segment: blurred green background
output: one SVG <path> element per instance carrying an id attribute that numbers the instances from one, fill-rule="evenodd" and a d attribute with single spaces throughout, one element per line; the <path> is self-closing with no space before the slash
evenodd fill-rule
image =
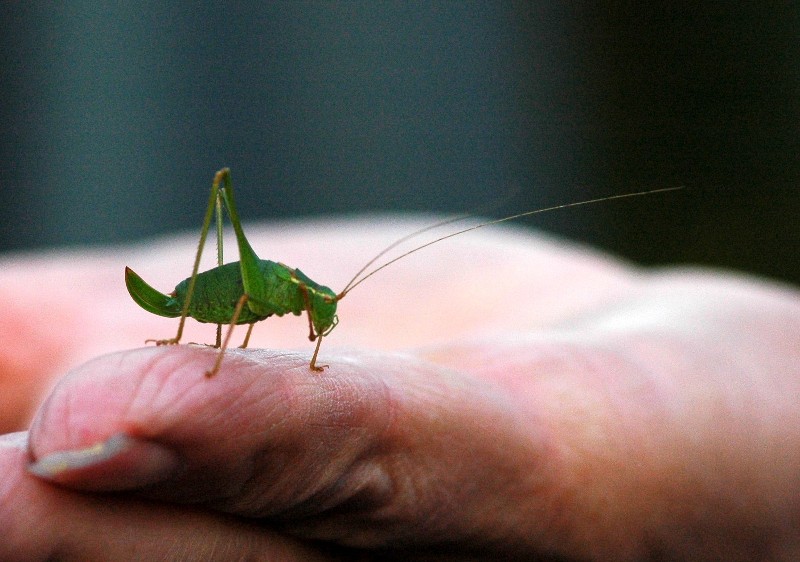
<path id="1" fill-rule="evenodd" d="M 1 3 L 0 41 L 3 94 L 0 143 L 5 219 L 0 225 L 0 250 L 123 241 L 185 228 L 198 229 L 213 171 L 225 165 L 232 167 L 244 218 L 307 216 L 383 210 L 460 211 L 478 208 L 518 190 L 518 197 L 491 212 L 496 215 L 599 196 L 683 184 L 687 191 L 578 208 L 537 217 L 529 223 L 582 240 L 646 263 L 692 262 L 733 267 L 799 283 L 798 214 L 800 207 L 800 3 L 684 3 L 372 2 L 102 3 L 74 1 L 67 3 Z"/>

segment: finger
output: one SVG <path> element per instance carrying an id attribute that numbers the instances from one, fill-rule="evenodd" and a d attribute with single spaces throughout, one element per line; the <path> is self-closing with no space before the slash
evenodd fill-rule
<path id="1" fill-rule="evenodd" d="M 55 391 L 33 423 L 31 443 L 35 472 L 63 485 L 88 490 L 143 490 L 149 497 L 192 504 L 255 519 L 271 520 L 300 535 L 358 547 L 459 544 L 461 548 L 529 548 L 539 537 L 529 534 L 530 522 L 542 515 L 533 499 L 542 495 L 552 469 L 542 459 L 544 436 L 535 433 L 509 409 L 505 397 L 486 387 L 406 356 L 328 354 L 329 368 L 319 375 L 309 370 L 305 356 L 240 351 L 226 356 L 221 372 L 211 380 L 202 376 L 215 357 L 213 350 L 182 347 L 142 349 L 99 358 L 74 372 Z M 511 511 L 507 506 L 518 497 L 526 505 Z"/>
<path id="2" fill-rule="evenodd" d="M 212 514 L 195 509 L 107 495 L 88 495 L 57 488 L 31 476 L 25 469 L 29 461 L 26 450 L 26 434 L 20 433 L 0 436 L 0 534 L 0 559 L 5 560 L 215 560 L 225 561 L 235 559 L 270 560 L 326 560 L 325 556 L 298 541 L 236 518 Z"/>

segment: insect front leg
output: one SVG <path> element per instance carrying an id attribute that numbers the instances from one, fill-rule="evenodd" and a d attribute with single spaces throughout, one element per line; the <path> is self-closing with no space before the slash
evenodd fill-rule
<path id="1" fill-rule="evenodd" d="M 316 362 L 322 339 L 323 339 L 320 334 L 317 338 L 317 343 L 309 366 L 311 370 L 319 372 L 323 371 L 325 367 L 327 367 L 330 365 L 321 365 L 317 366 Z"/>
<path id="2" fill-rule="evenodd" d="M 312 341 L 316 340 L 317 341 L 315 349 L 310 362 L 309 367 L 312 371 L 321 372 L 329 365 L 316 365 L 316 362 L 322 339 L 322 334 L 315 333 L 313 324 L 311 300 L 309 294 L 307 286 L 303 282 L 298 282 L 298 287 L 303 297 L 307 314 L 309 326 L 309 340 Z"/>

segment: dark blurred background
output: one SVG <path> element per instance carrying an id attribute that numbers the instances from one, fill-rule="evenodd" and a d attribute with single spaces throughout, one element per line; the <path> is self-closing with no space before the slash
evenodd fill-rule
<path id="1" fill-rule="evenodd" d="M 381 210 L 466 211 L 516 192 L 517 197 L 490 211 L 496 215 L 605 195 L 676 185 L 689 186 L 685 191 L 571 209 L 537 217 L 532 224 L 604 247 L 646 263 L 690 262 L 735 267 L 799 283 L 800 75 L 800 3 L 678 3 L 376 2 L 101 3 L 74 1 L 65 3 L 1 3 L 0 8 L 0 66 L 3 88 L 0 146 L 4 217 L 0 225 L 0 250 L 122 241 L 199 225 L 213 172 L 224 165 L 232 167 L 244 218 L 307 216 Z"/>

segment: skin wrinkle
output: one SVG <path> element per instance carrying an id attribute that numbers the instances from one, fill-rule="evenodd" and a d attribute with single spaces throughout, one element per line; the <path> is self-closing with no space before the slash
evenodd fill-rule
<path id="1" fill-rule="evenodd" d="M 569 518 L 565 517 L 568 506 L 572 503 L 568 496 L 569 489 L 552 486 L 552 481 L 558 481 L 563 470 L 555 460 L 564 458 L 562 453 L 556 453 L 553 431 L 536 412 L 541 409 L 531 406 L 531 391 L 541 396 L 541 392 L 536 392 L 537 387 L 526 387 L 523 392 L 518 392 L 513 385 L 508 383 L 507 378 L 529 379 L 534 376 L 540 379 L 548 372 L 548 367 L 537 369 L 535 373 L 531 371 L 533 364 L 524 356 L 516 369 L 513 365 L 506 365 L 502 375 L 496 374 L 497 368 L 494 363 L 501 357 L 511 356 L 510 350 L 487 354 L 478 351 L 484 360 L 480 369 L 476 371 L 478 378 L 487 381 L 496 381 L 503 380 L 502 387 L 506 389 L 504 395 L 511 405 L 510 409 L 522 421 L 514 422 L 516 426 L 534 428 L 532 432 L 538 436 L 535 447 L 539 450 L 539 461 L 530 468 L 526 474 L 520 475 L 520 479 L 533 496 L 538 498 L 538 505 L 558 506 L 550 510 L 551 515 L 546 522 L 541 522 L 539 526 L 542 530 L 540 540 L 544 541 L 547 536 L 560 536 Z M 462 361 L 471 365 L 475 364 L 470 353 L 464 354 L 457 351 L 453 355 L 461 357 Z M 535 510 L 528 516 L 541 521 L 541 509 Z M 540 464 L 543 459 L 549 459 L 546 465 Z M 543 363 L 539 357 L 538 364 Z"/>
<path id="2" fill-rule="evenodd" d="M 175 361 L 167 354 L 157 354 L 145 363 L 141 370 L 141 374 L 132 393 L 132 399 L 120 418 L 122 420 L 135 420 L 139 417 L 133 412 L 159 412 L 158 408 L 153 407 L 159 402 L 158 398 L 165 392 L 168 383 L 168 379 L 153 376 L 164 363 Z M 174 406 L 180 409 L 180 400 L 187 398 L 183 395 Z M 148 388 L 148 399 L 144 398 L 143 388 Z M 150 388 L 148 384 L 154 379 L 156 383 L 155 387 Z M 153 428 L 149 428 L 144 431 L 145 434 L 151 434 Z M 135 425 L 140 426 L 148 425 L 140 421 Z"/>
<path id="3" fill-rule="evenodd" d="M 60 411 L 55 409 L 52 404 L 56 403 L 55 398 L 58 394 L 60 383 L 48 396 L 39 410 L 45 414 L 39 414 L 35 419 L 28 434 L 35 435 L 45 427 L 53 426 L 49 418 L 59 418 Z M 30 439 L 29 446 L 29 455 L 33 461 L 47 453 L 51 453 L 54 449 L 43 451 L 38 451 L 37 448 L 38 443 L 36 439 Z M 73 439 L 72 428 L 67 423 L 65 429 L 67 434 L 66 438 L 68 442 Z M 62 417 L 69 419 L 68 409 L 63 406 L 62 407 L 68 414 Z M 59 422 L 59 426 L 64 425 Z"/>
<path id="4" fill-rule="evenodd" d="M 374 447 L 360 445 L 350 454 L 344 455 L 341 461 L 334 464 L 330 472 L 320 479 L 323 484 L 303 503 L 307 505 L 305 511 L 312 516 L 326 516 L 332 513 L 343 512 L 352 513 L 357 510 L 362 511 L 372 510 L 386 501 L 386 495 L 378 493 L 379 488 L 374 481 L 362 479 L 367 471 L 355 468 L 373 465 L 372 460 L 374 453 Z M 356 498 L 360 499 L 361 506 L 357 504 Z"/>
<path id="5" fill-rule="evenodd" d="M 377 401 L 378 407 L 385 412 L 386 421 L 384 427 L 375 434 L 374 444 L 364 448 L 363 452 L 354 459 L 349 467 L 344 471 L 345 477 L 338 480 L 333 486 L 332 496 L 335 500 L 330 508 L 324 509 L 297 527 L 298 513 L 285 519 L 293 522 L 292 533 L 309 538 L 336 538 L 346 543 L 351 542 L 350 537 L 356 543 L 373 544 L 378 539 L 364 539 L 363 521 L 358 520 L 364 516 L 375 522 L 374 512 L 382 505 L 390 504 L 397 487 L 385 460 L 387 446 L 381 445 L 397 420 L 397 398 L 391 388 L 384 379 L 377 378 L 374 382 L 379 383 L 382 400 Z M 370 402 L 371 409 L 376 407 L 375 402 Z"/>
<path id="6" fill-rule="evenodd" d="M 293 377 L 288 374 L 272 373 L 270 391 L 250 402 L 251 407 L 268 401 L 273 405 L 269 408 L 258 407 L 259 416 L 248 416 L 246 408 L 237 412 L 235 417 L 249 422 L 249 427 L 239 432 L 238 439 L 247 444 L 253 441 L 264 444 L 249 458 L 244 459 L 245 465 L 239 472 L 239 476 L 230 488 L 225 494 L 211 499 L 210 504 L 226 511 L 238 511 L 242 504 L 262 505 L 260 509 L 254 510 L 253 516 L 262 515 L 265 506 L 271 503 L 270 498 L 254 492 L 263 489 L 270 489 L 270 485 L 263 485 L 262 482 L 281 481 L 280 469 L 287 463 L 281 462 L 265 474 L 265 468 L 275 465 L 274 458 L 291 458 L 293 446 L 287 452 L 280 436 L 284 427 L 291 427 L 291 421 L 299 403 L 296 390 L 289 380 Z M 255 372 L 253 380 L 248 386 L 256 387 L 258 383 L 258 376 L 264 374 Z M 270 495 L 273 501 L 279 498 L 281 494 L 272 487 Z M 269 419 L 277 420 L 264 427 L 263 420 Z M 221 372 L 218 376 L 223 376 L 227 373 Z M 283 414 L 273 414 L 280 410 Z M 252 448 L 246 444 L 245 450 Z M 246 369 L 250 367 L 245 360 Z M 258 369 L 255 364 L 252 369 Z M 220 413 L 228 408 L 222 408 Z M 239 427 L 235 422 L 233 427 Z"/>
<path id="7" fill-rule="evenodd" d="M 285 419 L 287 419 L 287 417 L 285 416 L 281 416 Z M 289 408 L 289 411 L 293 410 L 291 409 L 293 408 Z M 316 389 L 317 391 L 319 390 L 317 389 Z"/>
<path id="8" fill-rule="evenodd" d="M 392 429 L 392 437 L 386 439 L 390 447 L 388 452 L 396 483 L 395 501 L 388 505 L 384 511 L 384 515 L 387 519 L 405 521 L 404 512 L 414 512 L 413 506 L 429 504 L 431 495 L 430 480 L 427 476 L 427 463 L 420 463 L 420 459 L 426 459 L 431 451 L 426 452 L 430 440 L 438 436 L 439 427 L 430 424 L 428 433 L 417 431 L 417 426 L 426 426 L 426 421 L 435 418 L 441 419 L 435 399 L 430 393 L 429 384 L 424 388 L 408 388 L 400 395 L 404 398 L 397 401 L 397 413 L 396 424 Z M 405 532 L 413 535 L 419 528 L 429 534 L 431 530 L 427 516 Z M 426 402 L 433 402 L 433 408 L 427 408 L 419 403 L 409 411 L 407 404 L 416 400 L 418 396 L 423 396 Z"/>
<path id="9" fill-rule="evenodd" d="M 111 435 L 93 436 L 85 436 L 78 433 L 84 425 L 84 418 L 76 419 L 72 412 L 73 407 L 78 406 L 86 400 L 86 396 L 79 394 L 69 394 L 66 401 L 61 400 L 62 406 L 56 410 L 50 406 L 59 395 L 60 388 L 58 386 L 43 408 L 45 416 L 39 418 L 31 429 L 31 433 L 36 435 L 46 427 L 56 424 L 66 429 L 66 443 L 48 443 L 48 451 L 42 451 L 34 450 L 39 440 L 32 440 L 34 457 L 38 458 L 47 453 L 59 450 L 79 448 L 101 441 Z M 142 396 L 141 386 L 143 382 L 150 379 L 149 375 L 159 364 L 172 360 L 167 356 L 161 353 L 157 353 L 145 362 L 142 375 L 137 379 L 136 386 L 134 391 L 136 396 Z M 128 352 L 114 357 L 116 364 L 116 370 L 125 370 L 125 364 L 132 358 Z M 125 414 L 116 417 L 125 425 L 124 420 L 131 420 L 135 417 L 130 413 L 137 409 L 129 404 Z M 141 358 L 133 362 L 137 365 L 141 363 Z M 57 414 L 58 420 L 53 419 L 53 414 Z M 115 430 L 126 429 L 131 429 L 123 427 Z M 140 411 L 148 412 L 147 408 Z M 135 430 L 134 433 L 142 433 Z"/>
<path id="10" fill-rule="evenodd" d="M 401 531 L 408 536 L 413 536 L 418 533 L 430 540 L 452 540 L 452 534 L 446 523 L 443 528 L 437 521 L 445 519 L 451 510 L 446 505 L 460 506 L 471 494 L 462 487 L 454 494 L 450 480 L 444 481 L 426 479 L 426 467 L 415 462 L 415 457 L 412 453 L 406 457 L 409 461 L 399 472 L 407 474 L 407 481 L 418 485 L 405 488 L 404 493 L 410 498 L 406 498 L 406 503 L 416 504 L 420 501 L 424 504 L 434 504 L 433 509 L 428 511 L 429 516 L 411 528 Z M 440 450 L 449 450 L 460 460 L 451 468 L 458 469 L 463 466 L 469 472 L 469 467 L 477 465 L 483 454 L 489 453 L 488 460 L 492 460 L 495 452 L 485 451 L 480 454 L 468 449 L 460 453 L 453 453 L 448 436 L 448 427 L 453 425 L 450 413 L 438 414 L 440 421 L 431 424 L 430 416 L 426 415 L 409 425 L 424 425 L 428 427 L 439 427 L 445 431 L 432 432 L 421 441 L 411 436 L 411 443 L 418 441 L 418 445 L 410 445 L 412 452 L 416 448 L 421 448 L 420 454 L 425 458 L 427 449 Z M 463 480 L 470 486 L 481 490 L 486 481 L 479 483 L 469 478 L 463 479 L 455 472 L 450 475 L 457 481 Z M 410 447 L 399 445 L 401 450 Z M 465 531 L 461 530 L 458 534 L 464 536 Z M 467 537 L 471 533 L 466 531 Z M 425 410 L 419 408 L 415 411 Z M 484 535 L 483 540 L 488 540 Z"/>
<path id="11" fill-rule="evenodd" d="M 286 360 L 287 364 L 283 363 L 275 365 L 270 371 L 271 382 L 274 388 L 269 394 L 262 394 L 259 399 L 262 403 L 269 398 L 275 403 L 274 410 L 280 407 L 286 412 L 296 412 L 297 396 L 290 381 L 296 376 L 305 374 L 308 369 L 302 370 L 294 368 L 298 361 L 296 354 L 288 353 L 274 354 L 270 352 L 269 359 L 278 358 Z M 276 433 L 289 424 L 292 418 L 288 415 L 274 415 L 275 421 L 266 427 L 259 428 L 259 433 L 265 436 Z M 246 389 L 256 389 L 261 382 L 260 378 L 265 375 L 260 370 L 264 367 L 260 362 L 261 358 L 257 355 L 251 367 L 255 372 L 251 382 Z M 247 351 L 241 350 L 241 357 L 237 358 L 244 364 L 248 364 Z M 273 409 L 266 410 L 267 416 L 259 415 L 258 418 L 267 418 L 273 416 Z M 264 412 L 263 407 L 256 408 L 259 413 Z M 271 398 L 279 393 L 280 399 Z M 233 358 L 238 350 L 234 350 Z M 304 367 L 307 360 L 303 359 Z"/>
<path id="12" fill-rule="evenodd" d="M 286 523 L 286 530 L 294 536 L 316 540 L 327 540 L 351 547 L 360 548 L 371 548 L 386 544 L 386 535 L 396 529 L 407 528 L 407 520 L 398 520 L 394 513 L 386 517 L 380 515 L 385 511 L 373 509 L 354 509 L 345 502 L 330 510 L 319 512 L 315 510 L 313 515 L 305 515 L 292 513 L 291 517 L 281 516 L 280 520 Z M 394 484 L 397 480 L 387 475 L 385 479 L 389 484 L 386 494 L 382 492 L 378 495 L 390 497 L 394 491 Z M 352 493 L 349 497 L 356 497 Z M 371 500 L 368 504 L 375 504 Z"/>
<path id="13" fill-rule="evenodd" d="M 375 424 L 371 421 L 377 413 L 380 420 L 384 415 L 381 401 L 371 400 L 366 402 L 359 395 L 360 386 L 346 384 L 346 379 L 329 377 L 320 383 L 333 390 L 320 393 L 319 386 L 311 388 L 315 395 L 326 397 L 321 401 L 314 399 L 312 410 L 321 410 L 326 419 L 322 423 L 313 425 L 321 429 L 326 427 L 336 429 L 347 428 L 347 437 L 344 441 L 352 443 L 344 449 L 342 457 L 343 464 L 335 463 L 331 472 L 332 481 L 328 476 L 324 480 L 329 483 L 321 487 L 320 491 L 308 500 L 318 503 L 317 510 L 323 512 L 331 508 L 335 509 L 361 489 L 368 488 L 372 484 L 368 482 L 360 483 L 351 473 L 352 467 L 365 462 L 364 458 L 370 458 L 380 438 L 380 433 L 376 434 L 372 429 Z M 349 403 L 348 400 L 335 400 L 338 396 L 357 397 L 357 403 L 352 409 L 328 408 L 331 399 L 341 403 Z M 340 474 L 347 474 L 349 481 L 345 484 L 341 478 Z M 330 411 L 339 411 L 332 420 L 330 417 Z M 356 482 L 356 489 L 352 489 L 351 482 Z M 342 413 L 346 414 L 346 419 L 340 419 Z M 386 385 L 379 381 L 379 388 Z M 376 393 L 369 392 L 370 399 Z M 373 384 L 377 379 L 372 379 L 369 384 Z M 333 431 L 334 436 L 340 432 Z M 364 417 L 364 422 L 358 421 Z"/>
<path id="14" fill-rule="evenodd" d="M 287 378 L 278 371 L 270 372 L 270 387 L 268 392 L 262 392 L 260 377 L 264 375 L 256 364 L 250 364 L 246 358 L 238 356 L 237 361 L 247 370 L 258 371 L 248 380 L 244 378 L 237 382 L 237 391 L 226 395 L 227 401 L 218 405 L 216 414 L 221 421 L 216 424 L 213 417 L 206 422 L 211 426 L 229 424 L 239 428 L 238 435 L 229 435 L 231 439 L 238 438 L 247 441 L 257 435 L 268 435 L 275 432 L 288 423 L 289 416 L 287 414 L 294 411 L 297 401 L 296 394 Z M 249 417 L 245 414 L 252 411 L 260 413 L 258 417 Z M 263 420 L 274 419 L 275 421 L 266 427 L 263 426 Z M 223 363 L 223 369 L 217 376 L 228 376 Z M 240 420 L 246 422 L 244 426 L 234 423 Z M 205 384 L 215 384 L 216 381 L 212 379 Z"/>
<path id="15" fill-rule="evenodd" d="M 345 481 L 340 479 L 310 498 L 306 506 L 297 506 L 283 513 L 276 519 L 284 524 L 290 534 L 318 540 L 332 540 L 340 544 L 362 545 L 376 544 L 377 540 L 364 541 L 365 532 L 369 533 L 372 527 L 364 521 L 376 522 L 373 514 L 377 506 L 385 503 L 387 498 L 391 497 L 392 484 L 387 475 L 383 474 L 380 465 L 363 461 L 360 457 L 345 469 L 347 474 Z M 354 537 L 354 543 L 347 542 L 349 537 Z"/>
<path id="16" fill-rule="evenodd" d="M 246 475 L 240 485 L 229 494 L 226 501 L 218 502 L 221 509 L 238 511 L 245 505 L 252 505 L 252 509 L 245 511 L 254 517 L 264 517 L 264 507 L 272 502 L 261 494 L 251 495 L 249 501 L 243 492 L 249 489 L 256 490 L 261 488 L 260 481 L 273 479 L 263 473 L 264 467 L 276 464 L 274 459 L 279 458 L 291 457 L 291 453 L 281 452 L 283 448 L 274 445 L 257 450 L 248 462 L 249 470 L 245 471 Z M 265 443 L 269 442 L 269 437 L 281 433 L 281 429 L 291 425 L 292 415 L 298 409 L 292 406 L 298 404 L 298 394 L 293 386 L 289 381 L 290 376 L 277 374 L 275 378 L 280 381 L 270 393 L 269 398 L 274 405 L 271 409 L 266 410 L 267 414 L 258 418 L 268 419 L 273 416 L 272 411 L 280 407 L 283 411 L 292 414 L 284 415 L 273 415 L 276 421 L 266 427 L 253 427 L 251 432 L 242 437 L 246 442 L 252 437 Z M 282 461 L 270 472 L 277 473 L 278 481 L 281 470 L 287 463 Z M 283 494 L 273 486 L 272 497 L 279 497 Z M 268 400 L 266 395 L 259 398 L 259 403 Z M 278 392 L 282 398 L 277 400 L 273 398 Z M 251 384 L 254 388 L 258 379 L 254 378 Z M 263 413 L 263 407 L 256 410 Z"/>
<path id="17" fill-rule="evenodd" d="M 239 380 L 235 382 L 237 393 L 220 394 L 217 390 L 209 387 L 209 385 L 231 383 L 217 378 L 207 380 L 202 375 L 202 368 L 197 366 L 184 369 L 193 372 L 188 376 L 196 375 L 197 385 L 193 387 L 198 389 L 196 394 L 180 394 L 178 400 L 191 398 L 201 403 L 214 403 L 215 410 L 202 421 L 204 426 L 219 428 L 229 425 L 237 425 L 230 422 L 241 419 L 249 419 L 242 413 L 253 409 L 260 411 L 255 404 L 264 403 L 280 389 L 286 389 L 286 384 L 273 385 L 270 394 L 252 398 L 245 401 L 245 398 L 254 394 L 253 390 L 258 386 L 258 379 L 255 375 L 248 383 L 246 378 L 239 375 Z M 281 399 L 272 401 L 276 406 L 290 412 L 290 408 L 280 406 L 291 402 L 291 393 L 281 391 Z M 257 367 L 249 365 L 246 359 L 236 358 L 239 364 L 236 368 L 246 370 Z M 172 410 L 175 403 L 170 400 L 161 408 L 154 408 L 158 412 L 168 412 Z M 182 427 L 169 421 L 167 426 L 170 432 L 182 431 Z M 176 373 L 169 377 L 186 376 L 186 374 Z M 282 424 L 286 416 L 277 416 Z M 260 420 L 251 420 L 254 425 L 259 424 Z M 272 415 L 272 410 L 266 410 L 267 415 Z M 181 420 L 184 425 L 190 420 Z M 222 372 L 218 376 L 223 377 L 226 373 Z M 281 376 L 276 380 L 284 380 Z M 209 396 L 209 390 L 214 394 Z M 237 385 L 245 384 L 241 388 Z M 246 434 L 246 430 L 239 433 Z"/>
<path id="18" fill-rule="evenodd" d="M 368 456 L 370 455 L 370 450 L 368 449 L 361 455 Z M 402 473 L 405 471 L 401 470 L 398 472 Z M 392 410 L 395 410 L 395 408 L 392 408 Z M 357 460 L 356 462 L 358 462 Z"/>

